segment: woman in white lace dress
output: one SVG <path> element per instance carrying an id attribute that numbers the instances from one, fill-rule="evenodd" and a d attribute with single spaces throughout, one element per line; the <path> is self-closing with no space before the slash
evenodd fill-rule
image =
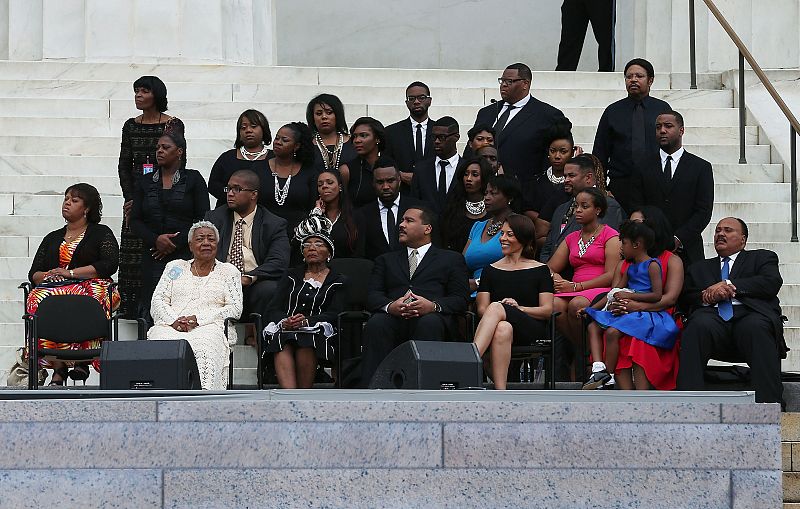
<path id="1" fill-rule="evenodd" d="M 239 318 L 242 312 L 243 300 L 240 272 L 234 265 L 216 260 L 219 232 L 213 224 L 207 221 L 201 221 L 194 224 L 189 231 L 189 246 L 194 258 L 190 260 L 175 260 L 167 264 L 153 296 L 151 313 L 155 324 L 148 332 L 148 339 L 157 340 L 187 339 L 196 357 L 203 390 L 224 390 L 227 385 L 230 345 L 224 334 L 224 320 L 230 317 Z M 231 340 L 235 342 L 234 334 Z"/>

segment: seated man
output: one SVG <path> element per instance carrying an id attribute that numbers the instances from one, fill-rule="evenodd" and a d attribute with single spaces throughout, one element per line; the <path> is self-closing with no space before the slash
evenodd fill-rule
<path id="1" fill-rule="evenodd" d="M 750 367 L 757 402 L 781 402 L 783 389 L 780 377 L 780 360 L 788 349 L 783 336 L 781 311 L 777 295 L 782 283 L 776 253 L 761 249 L 745 251 L 748 232 L 747 226 L 741 219 L 729 217 L 721 220 L 715 228 L 714 245 L 719 256 L 693 263 L 688 269 L 683 297 L 684 303 L 693 310 L 681 339 L 680 362 L 677 383 L 678 390 L 704 390 L 704 370 L 710 358 L 730 361 L 744 359 Z"/>
<path id="2" fill-rule="evenodd" d="M 362 384 L 367 387 L 380 363 L 396 346 L 410 339 L 429 340 L 442 340 L 453 337 L 458 333 L 454 315 L 465 312 L 469 295 L 468 274 L 466 264 L 462 254 L 432 246 L 431 240 L 433 212 L 425 206 L 411 207 L 405 213 L 399 228 L 399 240 L 406 248 L 381 255 L 376 259 L 371 279 L 367 301 L 368 309 L 374 313 L 367 323 L 364 334 L 362 374 Z"/>
<path id="3" fill-rule="evenodd" d="M 258 204 L 260 180 L 257 174 L 250 170 L 238 170 L 230 177 L 226 188 L 227 204 L 208 212 L 205 217 L 218 228 L 220 235 L 216 258 L 221 261 L 229 262 L 238 268 L 242 274 L 241 280 L 244 294 L 244 318 L 254 312 L 265 313 L 279 281 L 284 275 L 289 265 L 290 247 L 286 230 L 288 222 Z M 255 336 L 253 328 L 249 326 L 245 343 L 255 347 Z"/>

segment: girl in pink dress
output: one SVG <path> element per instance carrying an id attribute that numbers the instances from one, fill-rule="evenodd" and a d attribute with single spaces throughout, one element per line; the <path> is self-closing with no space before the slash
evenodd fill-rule
<path id="1" fill-rule="evenodd" d="M 587 188 L 579 193 L 576 198 L 575 221 L 582 226 L 580 230 L 570 233 L 558 247 L 547 263 L 553 273 L 555 293 L 554 310 L 561 313 L 556 320 L 557 329 L 579 350 L 582 336 L 582 320 L 578 313 L 581 309 L 590 305 L 593 299 L 609 290 L 613 278 L 614 270 L 620 259 L 620 243 L 617 231 L 600 221 L 607 209 L 607 201 L 605 195 L 596 188 Z M 572 281 L 565 279 L 560 274 L 570 267 L 573 271 Z"/>

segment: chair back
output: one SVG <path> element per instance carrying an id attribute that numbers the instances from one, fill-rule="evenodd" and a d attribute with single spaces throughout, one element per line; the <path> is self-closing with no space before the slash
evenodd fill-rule
<path id="1" fill-rule="evenodd" d="M 347 277 L 347 282 L 345 286 L 347 294 L 347 310 L 363 310 L 366 305 L 369 283 L 373 267 L 373 261 L 368 259 L 356 258 L 333 258 L 330 263 L 331 269 Z"/>
<path id="2" fill-rule="evenodd" d="M 92 297 L 85 295 L 50 295 L 42 300 L 39 304 L 35 314 L 36 337 L 59 343 L 78 343 L 96 338 L 111 339 L 111 323 L 102 305 Z"/>

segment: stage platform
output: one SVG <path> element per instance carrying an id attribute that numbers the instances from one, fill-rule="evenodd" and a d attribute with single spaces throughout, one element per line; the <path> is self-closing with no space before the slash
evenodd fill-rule
<path id="1" fill-rule="evenodd" d="M 498 391 L 418 391 L 288 390 L 211 392 L 191 391 L 24 391 L 0 390 L 0 483 L 2 507 L 37 507 L 226 508 L 230 507 L 309 508 L 446 508 L 563 507 L 722 508 L 781 507 L 781 482 L 780 407 L 776 404 L 755 404 L 752 392 Z"/>

